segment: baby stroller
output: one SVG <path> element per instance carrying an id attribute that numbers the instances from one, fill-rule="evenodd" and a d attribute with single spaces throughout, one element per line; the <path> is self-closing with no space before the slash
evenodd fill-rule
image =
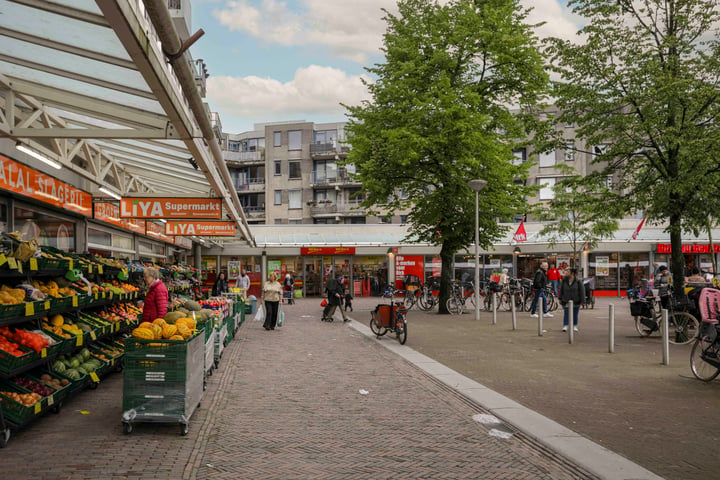
<path id="1" fill-rule="evenodd" d="M 595 301 L 594 295 L 595 285 L 595 277 L 588 277 L 583 280 L 584 290 L 584 300 L 582 306 L 585 310 L 589 308 L 594 309 Z"/>
<path id="2" fill-rule="evenodd" d="M 346 293 L 344 296 L 344 307 L 346 312 L 349 311 L 353 311 L 353 308 L 352 303 L 353 297 L 350 293 Z"/>

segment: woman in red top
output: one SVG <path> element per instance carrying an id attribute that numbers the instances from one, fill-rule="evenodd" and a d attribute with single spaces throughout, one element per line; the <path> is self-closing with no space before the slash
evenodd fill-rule
<path id="1" fill-rule="evenodd" d="M 549 268 L 547 272 L 547 276 L 548 280 L 552 286 L 554 292 L 557 297 L 559 294 L 559 290 L 560 282 L 562 278 L 561 272 L 556 268 L 554 264 L 551 263 Z"/>
<path id="2" fill-rule="evenodd" d="M 143 309 L 142 320 L 151 322 L 155 319 L 164 317 L 167 313 L 168 295 L 168 291 L 166 287 L 159 278 L 159 270 L 148 266 L 143 273 L 143 277 L 148 289 L 145 297 Z"/>

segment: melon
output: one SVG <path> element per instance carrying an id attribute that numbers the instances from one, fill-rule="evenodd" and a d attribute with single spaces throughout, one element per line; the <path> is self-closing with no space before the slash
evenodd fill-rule
<path id="1" fill-rule="evenodd" d="M 138 328 L 150 328 L 150 327 L 152 324 L 150 322 L 144 321 L 138 325 Z"/>
<path id="2" fill-rule="evenodd" d="M 176 312 L 169 312 L 164 316 L 164 320 L 168 323 L 170 324 L 174 324 L 179 318 L 181 318 L 185 317 L 185 314 L 179 311 L 174 311 Z"/>
<path id="3" fill-rule="evenodd" d="M 200 304 L 194 301 L 190 300 L 189 300 L 185 302 L 184 307 L 186 309 L 190 311 L 200 311 L 202 308 Z"/>
<path id="4" fill-rule="evenodd" d="M 173 336 L 168 339 L 171 340 L 185 340 L 185 338 L 183 336 L 179 335 L 173 335 Z"/>
<path id="5" fill-rule="evenodd" d="M 154 333 L 150 328 L 140 327 L 134 329 L 131 334 L 134 338 L 151 340 L 155 338 Z M 147 323 L 146 321 L 142 323 Z"/>
<path id="6" fill-rule="evenodd" d="M 165 339 L 169 339 L 173 336 L 177 334 L 177 328 L 175 325 L 167 324 L 162 329 L 162 337 Z"/>
<path id="7" fill-rule="evenodd" d="M 157 339 L 161 339 L 162 337 L 162 327 L 156 324 L 151 324 L 149 328 L 153 333 L 154 337 L 152 338 Z"/>

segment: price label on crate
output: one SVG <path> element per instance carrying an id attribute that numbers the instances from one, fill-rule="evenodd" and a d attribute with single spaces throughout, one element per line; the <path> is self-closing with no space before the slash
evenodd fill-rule
<path id="1" fill-rule="evenodd" d="M 44 309 L 46 310 L 50 310 L 51 306 L 51 302 L 50 300 L 46 300 L 44 303 Z"/>
<path id="2" fill-rule="evenodd" d="M 38 265 L 37 258 L 30 258 L 29 262 L 30 264 L 30 270 L 33 271 L 37 271 L 38 269 Z"/>
<path id="3" fill-rule="evenodd" d="M 102 299 L 105 299 L 106 297 L 106 292 L 102 291 L 104 292 L 100 292 L 102 293 Z"/>
<path id="4" fill-rule="evenodd" d="M 17 262 L 17 269 L 19 273 L 23 273 L 23 267 L 22 262 Z"/>
<path id="5" fill-rule="evenodd" d="M 80 335 L 76 336 L 76 346 L 82 346 L 83 344 L 83 335 Z"/>
<path id="6" fill-rule="evenodd" d="M 73 296 L 72 299 L 72 305 L 73 307 L 77 307 L 78 305 L 78 298 L 77 296 Z"/>
<path id="7" fill-rule="evenodd" d="M 34 307 L 34 303 L 32 302 L 29 302 L 25 303 L 25 316 L 33 316 L 35 313 Z"/>
<path id="8" fill-rule="evenodd" d="M 98 265 L 98 272 L 99 274 L 103 274 L 103 267 L 102 265 Z"/>
<path id="9" fill-rule="evenodd" d="M 54 403 L 54 395 L 50 394 L 47 398 L 48 401 L 47 402 L 48 406 L 52 406 Z"/>
<path id="10" fill-rule="evenodd" d="M 93 272 L 93 268 L 92 264 L 88 264 L 88 271 L 91 275 Z"/>
<path id="11" fill-rule="evenodd" d="M 8 259 L 4 253 L 2 254 L 0 254 L 0 266 L 1 266 L 8 262 Z"/>
<path id="12" fill-rule="evenodd" d="M 74 268 L 74 261 L 73 259 L 69 259 L 68 261 L 69 263 L 68 270 L 73 270 Z"/>
<path id="13" fill-rule="evenodd" d="M 41 411 L 41 404 L 40 402 L 36 402 L 34 406 L 34 414 L 36 415 L 40 413 Z"/>
<path id="14" fill-rule="evenodd" d="M 98 375 L 94 372 L 90 372 L 89 374 L 92 381 L 97 383 L 100 381 Z"/>
<path id="15" fill-rule="evenodd" d="M 14 257 L 11 257 L 7 258 L 9 268 L 15 270 L 17 270 L 18 266 L 16 259 Z"/>
<path id="16" fill-rule="evenodd" d="M 96 331 L 90 331 L 90 336 L 93 341 L 97 339 L 95 332 Z"/>
<path id="17" fill-rule="evenodd" d="M 42 348 L 40 354 L 41 354 L 41 358 L 46 358 L 47 356 L 47 350 L 46 348 Z"/>
<path id="18" fill-rule="evenodd" d="M 111 292 L 109 292 L 109 299 L 112 300 L 114 296 L 114 294 L 111 290 Z"/>
<path id="19" fill-rule="evenodd" d="M 114 366 L 115 364 L 115 359 L 111 359 L 110 362 L 110 366 Z"/>

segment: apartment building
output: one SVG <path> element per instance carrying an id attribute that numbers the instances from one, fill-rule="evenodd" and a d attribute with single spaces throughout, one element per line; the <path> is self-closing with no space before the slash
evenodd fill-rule
<path id="1" fill-rule="evenodd" d="M 370 216 L 360 205 L 362 199 L 361 184 L 353 178 L 354 167 L 345 163 L 350 146 L 345 142 L 344 122 L 334 123 L 316 123 L 304 121 L 290 121 L 273 123 L 257 124 L 254 131 L 237 134 L 224 134 L 222 142 L 224 155 L 232 178 L 250 224 L 338 224 L 403 223 L 406 216 L 384 217 Z"/>

